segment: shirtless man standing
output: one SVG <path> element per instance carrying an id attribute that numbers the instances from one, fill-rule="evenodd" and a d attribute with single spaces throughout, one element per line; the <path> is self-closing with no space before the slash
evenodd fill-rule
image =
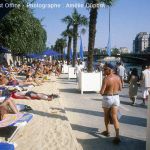
<path id="1" fill-rule="evenodd" d="M 108 136 L 110 135 L 109 128 L 108 126 L 110 121 L 110 112 L 112 117 L 112 118 L 114 126 L 116 132 L 116 136 L 113 141 L 116 145 L 117 144 L 120 142 L 119 133 L 119 122 L 117 116 L 118 111 L 118 107 L 120 104 L 120 102 L 118 92 L 121 91 L 122 87 L 122 84 L 119 76 L 115 75 L 114 72 L 115 67 L 111 64 L 110 63 L 105 66 L 104 68 L 104 72 L 105 78 L 103 80 L 102 89 L 101 87 L 100 94 L 104 96 L 103 97 L 102 106 L 104 110 L 104 120 L 106 128 L 106 131 L 102 132 L 103 135 Z"/>

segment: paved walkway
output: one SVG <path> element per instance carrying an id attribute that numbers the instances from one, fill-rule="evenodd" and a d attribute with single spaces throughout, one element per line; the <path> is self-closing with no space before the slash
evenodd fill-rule
<path id="1" fill-rule="evenodd" d="M 80 94 L 77 84 L 74 79 L 68 81 L 67 75 L 63 74 L 58 80 L 60 95 L 61 93 L 62 100 L 61 102 L 65 109 L 72 128 L 75 135 L 78 141 L 82 146 L 84 150 L 146 150 L 146 123 L 147 107 L 141 105 L 142 102 L 140 98 L 137 101 L 137 106 L 131 106 L 128 96 L 128 87 L 124 88 L 120 94 L 121 106 L 121 112 L 123 115 L 120 121 L 120 133 L 122 142 L 118 145 L 113 145 L 112 140 L 115 135 L 113 126 L 111 126 L 111 137 L 107 138 L 100 134 L 105 128 L 103 120 L 103 111 L 101 107 L 102 97 L 97 93 L 87 92 L 89 93 Z M 140 90 L 139 93 L 140 96 Z"/>

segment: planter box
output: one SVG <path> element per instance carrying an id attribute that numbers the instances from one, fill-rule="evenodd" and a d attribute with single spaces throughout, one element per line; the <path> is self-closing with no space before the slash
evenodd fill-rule
<path id="1" fill-rule="evenodd" d="M 147 133 L 146 146 L 146 150 L 149 150 L 150 148 L 150 97 L 149 95 L 148 102 L 148 108 L 147 112 L 148 110 L 147 115 L 148 113 L 147 118 Z"/>
<path id="2" fill-rule="evenodd" d="M 102 84 L 102 72 L 95 72 L 91 73 L 83 72 L 79 72 L 78 77 L 78 87 L 81 92 L 82 95 L 84 91 L 92 91 L 99 92 L 101 88 Z"/>
<path id="3" fill-rule="evenodd" d="M 68 79 L 76 79 L 77 77 L 76 72 L 76 68 L 74 67 L 69 67 L 68 72 Z"/>
<path id="4" fill-rule="evenodd" d="M 64 64 L 62 68 L 62 73 L 64 74 L 68 74 L 68 70 L 70 66 L 71 65 Z"/>

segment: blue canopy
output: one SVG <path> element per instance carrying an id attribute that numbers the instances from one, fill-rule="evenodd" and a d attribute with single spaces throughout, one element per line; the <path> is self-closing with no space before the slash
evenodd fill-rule
<path id="1" fill-rule="evenodd" d="M 0 53 L 10 53 L 10 50 L 4 47 L 0 46 Z"/>
<path id="2" fill-rule="evenodd" d="M 43 52 L 43 55 L 52 56 L 57 56 L 61 55 L 61 54 L 55 51 L 51 50 L 47 50 Z"/>
<path id="3" fill-rule="evenodd" d="M 83 50 L 82 39 L 80 35 L 80 47 L 79 54 L 80 60 L 84 61 L 83 60 Z"/>

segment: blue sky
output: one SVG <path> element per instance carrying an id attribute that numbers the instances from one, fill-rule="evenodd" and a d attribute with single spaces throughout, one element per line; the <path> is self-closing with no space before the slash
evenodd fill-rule
<path id="1" fill-rule="evenodd" d="M 150 32 L 150 18 L 149 20 L 150 14 L 149 8 L 150 4 L 150 0 L 116 0 L 112 8 L 111 9 L 111 43 L 112 47 L 128 47 L 131 51 L 132 49 L 132 44 L 135 37 L 137 33 L 142 32 Z M 73 3 L 84 4 L 84 0 L 36 0 L 36 2 L 34 3 L 41 4 L 59 4 L 62 6 L 59 8 L 46 8 L 44 9 L 35 7 L 34 10 L 34 14 L 38 19 L 45 18 L 42 22 L 43 27 L 46 29 L 48 38 L 47 41 L 47 46 L 53 45 L 55 43 L 56 39 L 61 37 L 60 33 L 66 29 L 66 25 L 65 24 L 61 22 L 61 19 L 68 15 L 69 15 L 73 12 L 73 8 L 67 8 L 65 7 L 67 3 Z M 96 36 L 95 47 L 100 48 L 104 47 L 107 45 L 108 37 L 108 8 L 101 8 L 99 11 L 97 22 L 97 29 Z M 87 50 L 88 44 L 88 27 L 87 30 L 86 34 L 82 36 L 84 49 Z M 77 8 L 78 12 L 89 17 L 89 11 L 85 8 Z"/>

